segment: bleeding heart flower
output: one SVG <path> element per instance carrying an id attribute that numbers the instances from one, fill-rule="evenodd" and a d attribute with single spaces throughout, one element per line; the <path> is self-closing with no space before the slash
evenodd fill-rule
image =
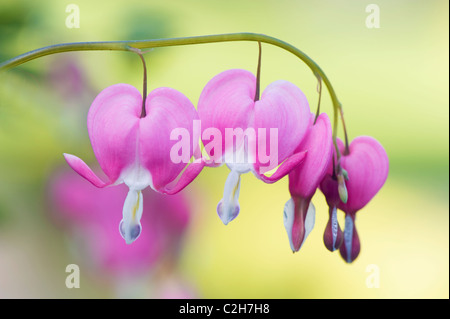
<path id="1" fill-rule="evenodd" d="M 315 209 L 311 200 L 326 173 L 332 158 L 333 151 L 332 130 L 329 118 L 325 113 L 319 115 L 315 124 L 313 124 L 314 119 L 314 115 L 311 114 L 310 125 L 306 136 L 297 148 L 295 152 L 307 152 L 303 162 L 289 173 L 289 187 L 291 198 L 285 205 L 284 214 L 284 223 L 288 236 L 291 248 L 293 252 L 298 251 L 313 228 L 315 220 Z"/>
<path id="2" fill-rule="evenodd" d="M 194 162 L 186 168 L 179 179 L 176 179 L 185 167 L 187 163 L 174 163 L 170 157 L 170 151 L 175 141 L 170 139 L 171 130 L 185 128 L 193 137 L 193 141 L 198 141 L 199 136 L 193 129 L 193 121 L 199 118 L 193 105 L 182 93 L 170 88 L 158 88 L 151 92 L 146 99 L 145 105 L 146 115 L 141 119 L 142 97 L 138 90 L 131 85 L 123 84 L 117 84 L 104 89 L 95 99 L 89 110 L 87 124 L 90 138 L 94 153 L 103 171 L 108 177 L 108 181 L 103 181 L 80 159 L 74 155 L 64 154 L 66 160 L 72 169 L 97 187 L 101 188 L 106 186 L 124 183 L 130 188 L 123 207 L 123 218 L 119 226 L 120 232 L 128 245 L 137 239 L 141 232 L 140 220 L 143 212 L 143 199 L 141 191 L 148 186 L 161 193 L 172 194 L 179 192 L 191 182 L 200 172 L 204 166 L 203 162 Z M 192 145 L 190 156 L 196 151 L 197 145 Z"/>
<path id="3" fill-rule="evenodd" d="M 340 247 L 340 254 L 346 262 L 350 263 L 356 259 L 360 251 L 360 243 L 355 224 L 356 213 L 366 205 L 376 194 L 384 184 L 387 178 L 389 169 L 389 161 L 386 152 L 380 143 L 372 137 L 366 136 L 361 136 L 354 139 L 349 146 L 349 154 L 345 153 L 344 144 L 338 138 L 338 146 L 342 156 L 340 160 L 341 167 L 346 170 L 348 177 L 346 184 L 348 195 L 348 199 L 346 203 L 340 202 L 338 193 L 336 177 L 332 174 L 333 168 L 329 169 L 330 174 L 327 174 L 321 184 L 321 189 L 326 197 L 331 209 L 336 210 L 337 207 L 346 213 L 343 243 Z"/>
<path id="4" fill-rule="evenodd" d="M 238 215 L 240 209 L 238 201 L 240 186 L 240 175 L 251 171 L 260 179 L 267 183 L 272 183 L 277 181 L 287 174 L 304 159 L 305 153 L 293 153 L 305 136 L 310 118 L 310 113 L 307 100 L 302 91 L 293 84 L 286 81 L 277 81 L 270 84 L 264 91 L 260 99 L 255 101 L 255 96 L 257 81 L 254 75 L 249 71 L 238 69 L 234 69 L 220 73 L 208 82 L 201 94 L 198 105 L 199 116 L 204 129 L 202 133 L 202 141 L 205 145 L 205 149 L 212 161 L 208 164 L 212 166 L 225 163 L 231 171 L 226 181 L 223 198 L 217 206 L 217 212 L 222 221 L 226 225 Z M 276 168 L 280 164 L 279 168 L 269 177 L 265 173 Z M 210 148 L 208 142 L 219 146 Z M 217 135 L 213 134 L 217 130 Z"/>

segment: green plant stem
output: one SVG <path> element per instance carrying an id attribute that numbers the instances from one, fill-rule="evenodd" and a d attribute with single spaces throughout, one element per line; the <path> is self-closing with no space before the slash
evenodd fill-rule
<path id="1" fill-rule="evenodd" d="M 0 72 L 17 66 L 40 57 L 58 53 L 74 51 L 91 51 L 98 50 L 121 51 L 133 51 L 133 49 L 141 49 L 163 47 L 186 45 L 238 41 L 253 41 L 270 44 L 281 48 L 293 54 L 303 61 L 313 72 L 317 76 L 321 78 L 326 86 L 330 95 L 332 101 L 334 113 L 333 130 L 333 139 L 338 158 L 341 156 L 336 141 L 337 136 L 338 112 L 340 113 L 344 128 L 345 126 L 342 114 L 343 114 L 342 107 L 328 78 L 320 67 L 308 56 L 303 52 L 290 44 L 279 39 L 262 34 L 252 33 L 232 33 L 230 34 L 210 35 L 189 37 L 162 39 L 123 41 L 89 42 L 69 43 L 53 45 L 45 47 L 28 52 L 6 61 L 0 64 Z M 346 144 L 349 139 L 345 136 Z M 348 143 L 345 148 L 348 149 Z"/>
<path id="2" fill-rule="evenodd" d="M 316 73 L 317 81 L 318 81 L 317 86 L 318 95 L 319 95 L 318 101 L 318 105 L 316 111 L 314 122 L 314 126 L 316 122 L 318 117 L 320 114 L 320 108 L 322 92 L 322 79 Z"/>
<path id="3" fill-rule="evenodd" d="M 261 61 L 262 51 L 261 42 L 258 42 L 258 59 L 256 77 L 256 85 L 254 101 L 256 102 L 257 101 L 260 99 L 260 85 L 261 67 Z"/>
<path id="4" fill-rule="evenodd" d="M 139 57 L 140 58 L 143 65 L 143 91 L 142 95 L 143 99 L 142 100 L 142 104 L 140 118 L 142 118 L 146 116 L 145 104 L 147 96 L 147 68 L 144 56 L 143 57 L 143 52 L 139 49 L 132 48 L 130 50 L 135 52 Z"/>

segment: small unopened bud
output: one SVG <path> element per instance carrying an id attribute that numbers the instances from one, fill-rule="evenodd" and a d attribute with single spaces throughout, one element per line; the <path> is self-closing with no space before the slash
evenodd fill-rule
<path id="1" fill-rule="evenodd" d="M 347 181 L 349 180 L 348 173 L 345 169 L 341 168 L 343 177 L 344 177 L 344 180 Z"/>
<path id="2" fill-rule="evenodd" d="M 344 176 L 341 174 L 340 173 L 337 177 L 338 183 L 338 190 L 339 196 L 341 200 L 343 203 L 347 203 L 348 198 L 348 194 L 345 182 Z"/>

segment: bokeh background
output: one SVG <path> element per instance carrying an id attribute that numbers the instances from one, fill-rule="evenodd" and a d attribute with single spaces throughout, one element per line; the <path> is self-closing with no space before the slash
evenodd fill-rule
<path id="1" fill-rule="evenodd" d="M 202 298 L 449 298 L 449 107 L 448 92 L 449 78 L 448 1 L 328 0 L 306 1 L 274 0 L 246 1 L 190 0 L 152 1 L 23 1 L 1 0 L 0 5 L 0 61 L 40 47 L 63 42 L 160 38 L 238 32 L 256 32 L 278 37 L 304 51 L 318 63 L 329 77 L 343 105 L 350 138 L 371 134 L 383 144 L 390 158 L 390 173 L 385 186 L 358 216 L 357 224 L 362 246 L 361 254 L 353 264 L 346 264 L 337 253 L 328 253 L 321 240 L 328 216 L 324 196 L 318 192 L 313 199 L 317 212 L 315 228 L 299 253 L 292 254 L 283 225 L 283 207 L 289 196 L 287 178 L 268 186 L 249 174 L 243 176 L 240 196 L 241 212 L 239 217 L 225 228 L 215 212 L 227 174 L 227 168 L 206 169 L 183 193 L 190 206 L 190 220 L 168 283 L 186 292 L 165 297 L 187 296 Z M 66 168 L 62 152 L 76 154 L 91 164 L 96 164 L 87 133 L 86 116 L 91 102 L 101 90 L 115 83 L 129 83 L 141 89 L 142 68 L 138 57 L 129 52 L 65 52 L 35 60 L 0 75 L 0 298 L 67 298 L 162 297 L 156 291 L 161 288 L 160 272 L 150 268 L 144 278 L 126 286 L 114 276 L 103 278 L 101 269 L 93 270 L 86 255 L 74 252 L 77 241 L 55 220 L 50 183 L 57 171 Z M 257 44 L 240 42 L 154 49 L 146 54 L 149 76 L 149 90 L 162 86 L 170 86 L 184 93 L 196 104 L 203 86 L 217 73 L 230 68 L 256 69 Z M 304 90 L 313 111 L 317 103 L 316 80 L 308 68 L 294 56 L 276 47 L 263 44 L 262 87 L 277 79 L 290 80 Z M 81 276 L 80 289 L 68 289 L 65 284 L 67 264 L 79 264 Z M 376 3 L 380 9 L 380 29 L 366 28 L 366 5 Z M 65 25 L 67 4 L 77 4 L 80 10 L 80 28 L 69 29 Z M 380 288 L 368 288 L 366 284 L 374 266 L 379 270 Z M 330 99 L 324 90 L 321 109 L 332 114 Z M 114 219 L 120 218 L 121 209 L 109 212 Z"/>

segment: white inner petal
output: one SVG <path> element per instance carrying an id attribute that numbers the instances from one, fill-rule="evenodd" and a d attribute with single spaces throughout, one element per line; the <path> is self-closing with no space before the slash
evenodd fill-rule
<path id="1" fill-rule="evenodd" d="M 296 251 L 293 244 L 292 239 L 292 230 L 294 221 L 295 207 L 294 201 L 291 197 L 286 203 L 284 209 L 284 214 L 283 218 L 284 226 L 286 230 L 291 248 L 292 251 Z M 312 202 L 310 202 L 305 218 L 305 233 L 300 249 L 303 245 L 306 239 L 311 232 L 315 224 L 315 208 Z"/>
<path id="2" fill-rule="evenodd" d="M 152 179 L 152 177 L 150 173 L 147 169 L 142 167 L 139 163 L 135 163 L 127 168 L 123 171 L 120 178 L 130 189 L 141 190 L 149 186 L 154 190 Z"/>
<path id="3" fill-rule="evenodd" d="M 125 200 L 123 208 L 123 218 L 119 226 L 120 233 L 125 240 L 127 244 L 130 244 L 136 240 L 139 236 L 141 232 L 141 227 L 140 220 L 142 216 L 143 208 L 143 198 L 142 194 L 140 190 L 130 189 Z"/>
<path id="4" fill-rule="evenodd" d="M 347 262 L 350 263 L 351 261 L 352 242 L 353 236 L 353 221 L 350 215 L 348 213 L 345 218 L 344 240 L 347 254 Z"/>
<path id="5" fill-rule="evenodd" d="M 331 216 L 331 226 L 333 242 L 333 248 L 335 251 L 336 247 L 336 243 L 338 231 L 338 224 L 337 215 L 337 211 L 336 207 L 333 207 L 333 208 Z"/>
<path id="6" fill-rule="evenodd" d="M 311 232 L 315 224 L 315 207 L 311 201 L 308 207 L 308 210 L 306 214 L 305 221 L 305 234 L 304 239 L 302 243 L 302 246 L 308 236 Z"/>
<path id="7" fill-rule="evenodd" d="M 292 230 L 294 219 L 294 212 L 295 206 L 292 198 L 290 198 L 286 203 L 284 209 L 284 213 L 283 218 L 284 226 L 286 230 L 288 237 L 290 245 L 292 251 L 296 251 L 295 250 L 292 240 Z"/>
<path id="8" fill-rule="evenodd" d="M 229 151 L 225 153 L 224 160 L 226 164 L 231 171 L 235 171 L 241 173 L 241 174 L 246 173 L 252 170 L 255 162 L 254 156 L 248 151 L 247 142 L 244 142 L 240 144 L 242 145 L 238 145 L 235 152 Z"/>
<path id="9" fill-rule="evenodd" d="M 217 208 L 219 216 L 224 224 L 226 225 L 235 218 L 239 212 L 239 201 L 238 203 L 240 188 L 240 173 L 232 169 L 228 176 L 225 184 L 223 197 Z"/>

